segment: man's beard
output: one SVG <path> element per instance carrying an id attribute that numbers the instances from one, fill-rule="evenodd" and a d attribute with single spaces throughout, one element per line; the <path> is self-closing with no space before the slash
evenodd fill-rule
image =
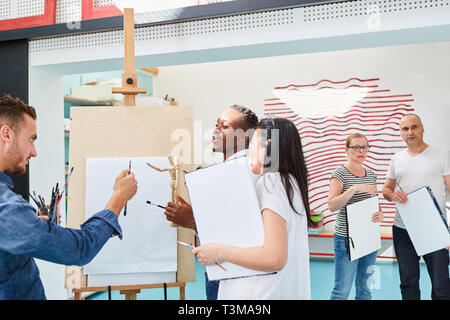
<path id="1" fill-rule="evenodd" d="M 20 155 L 19 149 L 16 143 L 15 143 L 11 149 L 7 151 L 7 158 L 10 163 L 9 169 L 4 170 L 8 173 L 17 174 L 22 175 L 20 174 L 25 174 L 27 169 L 26 166 L 22 166 L 20 165 L 23 161 L 22 157 Z"/>

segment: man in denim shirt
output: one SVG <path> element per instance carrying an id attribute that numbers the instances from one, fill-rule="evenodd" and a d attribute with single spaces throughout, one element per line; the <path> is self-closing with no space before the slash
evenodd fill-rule
<path id="1" fill-rule="evenodd" d="M 34 109 L 21 101 L 6 95 L 0 99 L 0 299 L 46 299 L 44 290 L 34 258 L 67 265 L 84 265 L 92 260 L 110 237 L 116 235 L 122 238 L 122 233 L 117 218 L 126 202 L 132 198 L 137 191 L 137 183 L 133 174 L 128 174 L 128 170 L 123 170 L 118 176 L 113 187 L 113 195 L 103 211 L 98 212 L 82 225 L 80 230 L 61 227 L 36 214 L 36 210 L 26 201 L 11 190 L 13 186 L 12 181 L 4 172 L 22 174 L 26 172 L 26 166 L 30 158 L 37 155 L 34 143 L 36 139 L 36 113 Z"/>

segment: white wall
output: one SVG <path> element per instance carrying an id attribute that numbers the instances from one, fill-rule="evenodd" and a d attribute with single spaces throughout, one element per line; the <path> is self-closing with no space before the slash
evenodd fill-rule
<path id="1" fill-rule="evenodd" d="M 450 42 L 440 43 L 418 44 L 390 47 L 372 48 L 263 58 L 162 67 L 155 79 L 155 94 L 160 96 L 167 94 L 177 100 L 180 105 L 192 105 L 194 109 L 194 120 L 202 132 L 194 132 L 195 144 L 202 144 L 202 152 L 195 152 L 194 161 L 200 163 L 209 161 L 210 139 L 207 129 L 212 129 L 217 118 L 223 110 L 232 104 L 237 103 L 251 108 L 259 117 L 264 116 L 264 99 L 273 98 L 272 89 L 276 86 L 292 84 L 302 84 L 315 83 L 323 78 L 341 82 L 351 77 L 370 78 L 379 78 L 381 87 L 391 89 L 393 94 L 412 94 L 415 101 L 411 104 L 424 122 L 425 130 L 425 142 L 450 150 L 450 99 L 447 93 L 450 87 L 450 61 L 447 56 L 450 51 Z M 332 238 L 310 238 L 311 252 L 332 253 Z M 384 257 L 394 257 L 391 241 L 383 241 L 383 246 L 379 254 Z M 334 224 L 329 224 L 326 229 L 333 229 Z M 393 261 L 389 258 L 385 261 Z"/>
<path id="2" fill-rule="evenodd" d="M 29 104 L 36 107 L 37 115 L 37 139 L 36 143 L 37 157 L 30 160 L 30 190 L 49 198 L 51 190 L 57 183 L 64 184 L 65 174 L 64 145 L 64 122 L 63 77 L 37 69 L 31 68 L 29 75 Z M 67 299 L 67 294 L 64 288 L 65 270 L 64 266 L 36 259 L 40 272 L 41 279 L 48 299 Z M 65 213 L 65 201 L 61 201 L 60 211 Z M 61 221 L 61 225 L 65 225 L 65 216 Z"/>
<path id="3" fill-rule="evenodd" d="M 263 116 L 265 99 L 274 97 L 271 91 L 275 86 L 281 85 L 314 83 L 322 79 L 341 81 L 351 77 L 370 78 L 378 77 L 382 86 L 391 89 L 393 94 L 412 93 L 415 101 L 411 104 L 422 118 L 426 130 L 425 141 L 436 146 L 450 148 L 450 128 L 448 124 L 450 117 L 450 99 L 448 93 L 450 86 L 450 60 L 448 56 L 450 49 L 450 42 L 445 42 L 340 51 L 218 62 L 165 67 L 161 67 L 159 73 L 155 78 L 155 95 L 160 96 L 167 94 L 176 99 L 180 105 L 194 105 L 194 120 L 201 124 L 204 134 L 207 129 L 212 129 L 220 113 L 230 105 L 236 103 L 249 107 L 256 112 L 259 117 Z M 203 150 L 209 150 L 208 135 L 204 137 L 198 135 L 193 137 L 199 143 L 203 138 Z M 201 153 L 195 152 L 195 163 L 202 163 Z M 204 152 L 203 157 L 208 155 Z"/>

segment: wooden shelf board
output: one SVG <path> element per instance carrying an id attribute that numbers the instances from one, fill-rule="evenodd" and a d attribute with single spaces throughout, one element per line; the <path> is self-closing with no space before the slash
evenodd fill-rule
<path id="1" fill-rule="evenodd" d="M 64 96 L 64 103 L 68 103 L 72 104 L 76 106 L 111 106 L 114 104 L 111 102 L 102 102 L 94 100 L 79 98 L 80 97 L 66 96 L 68 95 Z"/>
<path id="2" fill-rule="evenodd" d="M 335 237 L 334 236 L 334 231 L 332 230 L 325 230 L 320 233 L 315 235 L 314 234 L 310 234 L 307 236 L 312 237 L 331 238 Z M 392 240 L 393 238 L 392 233 L 390 232 L 382 232 L 380 233 L 382 241 L 383 240 Z"/>

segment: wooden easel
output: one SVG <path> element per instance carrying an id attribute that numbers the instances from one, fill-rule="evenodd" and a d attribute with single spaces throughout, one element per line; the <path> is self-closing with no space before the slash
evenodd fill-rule
<path id="1" fill-rule="evenodd" d="M 89 287 L 84 287 L 77 289 L 71 289 L 74 294 L 74 300 L 83 300 L 82 293 L 85 292 L 101 292 L 110 290 L 115 291 L 120 290 L 120 294 L 125 294 L 125 300 L 137 300 L 137 294 L 141 292 L 142 289 L 164 288 L 164 298 L 166 301 L 167 297 L 166 289 L 172 287 L 180 287 L 180 300 L 185 300 L 185 290 L 186 282 L 178 282 L 176 283 L 153 284 L 143 285 L 129 285 L 113 286 L 107 287 L 108 286 Z"/>
<path id="2" fill-rule="evenodd" d="M 134 9 L 125 9 L 124 12 L 124 72 L 122 75 L 122 87 L 112 89 L 112 93 L 120 93 L 124 95 L 124 106 L 135 106 L 135 95 L 141 93 L 146 93 L 146 88 L 137 88 L 137 75 L 135 71 L 134 40 Z M 151 284 L 135 285 L 125 285 L 103 286 L 94 287 L 84 286 L 78 286 L 78 288 L 72 288 L 72 292 L 74 293 L 74 300 L 83 300 L 82 293 L 85 292 L 96 292 L 103 291 L 120 290 L 120 294 L 124 294 L 126 300 L 137 300 L 137 294 L 141 292 L 141 289 L 160 288 L 164 288 L 164 298 L 167 299 L 167 288 L 172 287 L 180 287 L 180 300 L 185 300 L 185 290 L 186 282 L 181 281 L 174 283 Z M 181 230 L 178 230 L 178 234 L 180 234 Z"/>
<path id="3" fill-rule="evenodd" d="M 135 95 L 141 93 L 146 93 L 146 88 L 137 88 L 137 75 L 135 72 L 135 60 L 134 37 L 134 9 L 130 8 L 125 8 L 124 11 L 124 72 L 122 75 L 122 88 L 112 88 L 112 93 L 120 93 L 124 95 L 124 106 L 135 106 Z"/>

